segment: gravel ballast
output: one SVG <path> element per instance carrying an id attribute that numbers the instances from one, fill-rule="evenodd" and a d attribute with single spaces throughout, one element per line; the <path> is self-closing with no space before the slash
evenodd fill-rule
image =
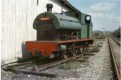
<path id="1" fill-rule="evenodd" d="M 69 66 L 70 67 L 62 66 L 66 68 L 58 69 L 59 66 L 45 71 L 46 72 L 48 72 L 57 73 L 59 78 L 57 79 L 66 80 L 111 80 L 112 78 L 112 74 L 111 65 L 108 46 L 107 39 L 105 42 L 104 40 L 103 46 L 99 52 L 95 52 L 95 55 L 94 56 L 90 56 L 88 60 L 84 62 L 80 63 L 82 62 L 76 62 L 76 65 L 75 62 L 66 63 L 61 65 L 60 66 L 65 65 Z M 74 69 L 73 66 L 76 66 Z"/>

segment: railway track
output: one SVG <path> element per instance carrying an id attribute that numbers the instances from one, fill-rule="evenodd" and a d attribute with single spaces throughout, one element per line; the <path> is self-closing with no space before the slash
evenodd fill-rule
<path id="1" fill-rule="evenodd" d="M 38 65 L 41 65 L 46 63 L 49 63 L 55 61 L 55 60 L 59 60 L 59 58 L 58 59 L 55 58 L 55 59 L 49 59 L 49 58 L 40 58 L 40 57 L 35 57 L 35 58 L 25 59 L 26 60 L 16 61 L 16 62 L 14 62 L 7 64 L 1 66 L 1 68 L 3 68 L 3 69 L 11 69 L 11 68 L 15 68 L 15 67 L 20 69 L 25 68 L 34 64 L 38 64 Z M 40 64 L 39 62 L 41 62 Z M 39 63 L 39 64 L 38 63 Z"/>
<path id="2" fill-rule="evenodd" d="M 18 73 L 28 74 L 41 76 L 52 77 L 56 77 L 57 75 L 58 74 L 46 73 L 41 72 L 47 69 L 51 68 L 60 64 L 61 64 L 71 61 L 75 60 L 81 57 L 82 55 L 83 54 L 78 54 L 78 55 L 70 57 L 66 59 L 52 60 L 51 61 L 47 63 L 45 62 L 44 64 L 40 64 L 35 66 L 32 65 L 33 63 L 36 64 L 35 62 L 38 62 L 36 61 L 41 62 L 39 60 L 35 60 L 21 63 L 13 65 L 13 64 L 10 65 L 6 67 L 3 67 L 4 70 L 13 72 Z M 95 47 L 99 47 L 100 46 L 95 46 L 91 51 L 90 49 L 90 52 L 95 50 L 97 48 Z M 88 55 L 89 51 L 85 51 L 87 52 L 84 52 L 85 56 Z"/>
<path id="3" fill-rule="evenodd" d="M 30 57 L 32 58 L 22 59 L 18 61 L 13 62 L 6 64 L 1 65 L 2 68 L 8 67 L 17 66 L 23 65 L 32 64 L 32 63 L 37 61 L 38 59 L 38 57 Z"/>
<path id="4" fill-rule="evenodd" d="M 112 38 L 120 47 L 121 45 L 120 41 L 116 40 L 117 39 Z"/>
<path id="5" fill-rule="evenodd" d="M 32 75 L 38 75 L 38 76 L 46 76 L 46 77 L 56 77 L 57 75 L 56 74 L 44 73 L 40 71 L 42 71 L 53 67 L 63 63 L 62 64 L 67 62 L 79 58 L 81 55 L 78 55 L 73 57 L 67 58 L 67 59 L 62 59 L 63 60 L 55 61 L 55 62 L 47 63 L 47 64 L 45 64 L 38 66 L 32 68 L 32 69 L 29 70 L 21 69 L 17 67 L 14 67 L 14 66 L 9 68 L 5 69 L 7 71 L 17 72 L 17 73 L 32 74 Z M 15 66 L 16 66 L 16 65 Z"/>
<path id="6" fill-rule="evenodd" d="M 113 79 L 116 80 L 120 80 L 121 79 L 120 72 L 120 65 L 119 67 L 120 63 L 118 63 L 116 55 L 112 46 L 114 45 L 111 45 L 111 41 L 109 37 L 108 39 L 108 42 L 109 48 L 111 59 L 113 72 Z M 112 39 L 119 45 L 121 44 L 116 40 Z M 120 59 L 119 58 L 119 60 L 120 60 Z"/>

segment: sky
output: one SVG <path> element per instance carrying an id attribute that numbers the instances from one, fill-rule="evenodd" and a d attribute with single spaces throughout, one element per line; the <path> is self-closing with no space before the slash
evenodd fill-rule
<path id="1" fill-rule="evenodd" d="M 120 11 L 121 7 L 121 0 L 68 0 L 68 3 L 69 1 L 72 5 L 83 13 L 85 13 L 91 15 L 93 24 L 93 30 L 99 30 L 114 31 L 116 29 L 118 29 L 121 22 L 120 17 L 121 19 L 121 9 Z"/>

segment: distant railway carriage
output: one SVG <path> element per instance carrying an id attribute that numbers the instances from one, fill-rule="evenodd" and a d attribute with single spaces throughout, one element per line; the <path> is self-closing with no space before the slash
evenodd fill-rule
<path id="1" fill-rule="evenodd" d="M 47 4 L 47 12 L 40 14 L 36 17 L 33 24 L 33 28 L 36 29 L 37 33 L 37 40 L 35 41 L 26 41 L 26 47 L 27 49 L 33 56 L 38 55 L 43 56 L 47 56 L 52 58 L 56 56 L 63 56 L 65 58 L 69 55 L 75 55 L 82 52 L 85 46 L 87 46 L 87 44 L 91 44 L 93 43 L 92 34 L 92 25 L 91 16 L 89 15 L 78 12 L 71 11 L 60 13 L 52 13 L 52 9 L 53 5 L 51 4 Z"/>

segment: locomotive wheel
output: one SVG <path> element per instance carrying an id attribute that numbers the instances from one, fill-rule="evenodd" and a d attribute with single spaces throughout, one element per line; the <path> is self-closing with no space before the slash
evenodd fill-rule
<path id="1" fill-rule="evenodd" d="M 72 56 L 76 56 L 76 54 L 74 53 L 72 53 Z"/>
<path id="2" fill-rule="evenodd" d="M 72 56 L 76 56 L 78 52 L 78 49 L 74 49 L 72 52 Z"/>
<path id="3" fill-rule="evenodd" d="M 63 58 L 66 59 L 68 58 L 68 55 L 67 54 L 63 54 Z"/>
<path id="4" fill-rule="evenodd" d="M 87 54 L 89 52 L 89 48 L 87 46 L 83 48 L 83 54 Z"/>
<path id="5" fill-rule="evenodd" d="M 79 49 L 79 54 L 81 54 L 82 59 L 84 55 L 84 47 L 80 48 Z"/>
<path id="6" fill-rule="evenodd" d="M 79 54 L 82 54 L 83 52 L 83 48 L 79 48 Z"/>
<path id="7" fill-rule="evenodd" d="M 68 52 L 62 52 L 62 58 L 67 59 L 69 57 L 67 53 Z"/>

